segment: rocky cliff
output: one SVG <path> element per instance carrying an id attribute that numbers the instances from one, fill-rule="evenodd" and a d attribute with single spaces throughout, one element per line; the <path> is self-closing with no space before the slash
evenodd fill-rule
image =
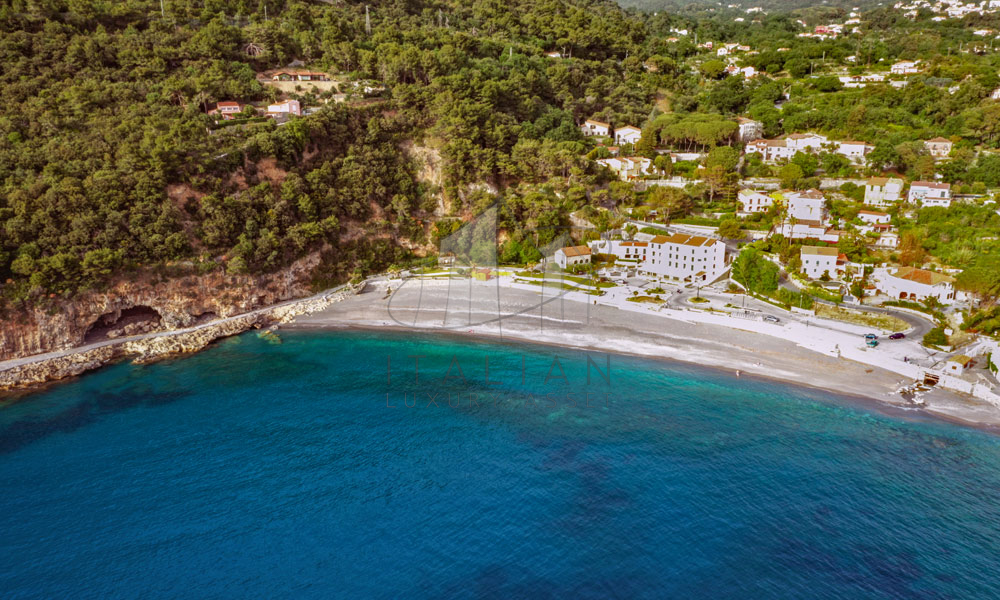
<path id="1" fill-rule="evenodd" d="M 319 252 L 304 258 L 278 273 L 261 276 L 234 276 L 218 271 L 200 275 L 193 274 L 180 277 L 159 277 L 152 274 L 117 281 L 101 292 L 83 293 L 68 301 L 51 301 L 50 305 L 15 311 L 5 317 L 0 329 L 0 361 L 76 347 L 88 343 L 158 331 L 170 331 L 246 312 L 310 294 L 308 279 L 319 262 Z"/>
<path id="2" fill-rule="evenodd" d="M 300 315 L 323 309 L 361 291 L 364 284 L 358 286 L 350 286 L 340 291 L 316 296 L 198 325 L 177 330 L 102 341 L 100 346 L 73 351 L 59 352 L 0 371 L 0 390 L 22 388 L 74 376 L 118 360 L 131 358 L 135 363 L 148 363 L 168 356 L 199 351 L 216 339 L 238 334 L 250 329 L 288 322 Z"/>

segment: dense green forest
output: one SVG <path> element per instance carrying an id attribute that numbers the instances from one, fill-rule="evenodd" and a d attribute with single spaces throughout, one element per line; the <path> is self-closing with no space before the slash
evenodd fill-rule
<path id="1" fill-rule="evenodd" d="M 656 84 L 628 77 L 641 71 L 636 54 L 646 34 L 640 22 L 628 19 L 609 2 L 540 2 L 383 2 L 370 4 L 369 23 L 361 3 L 182 1 L 160 1 L 87 2 L 6 2 L 0 9 L 3 114 L 0 118 L 0 225 L 0 275 L 6 298 L 19 301 L 40 293 L 65 293 L 95 285 L 121 269 L 188 260 L 198 269 L 224 268 L 233 273 L 272 270 L 332 240 L 351 223 L 364 230 L 362 245 L 374 238 L 426 240 L 423 224 L 436 200 L 418 183 L 398 146 L 406 139 L 426 140 L 442 153 L 452 215 L 470 211 L 462 186 L 483 180 L 504 187 L 515 181 L 543 181 L 568 169 L 587 171 L 575 119 L 596 114 L 612 120 L 643 120 Z M 378 80 L 390 89 L 383 103 L 333 107 L 280 127 L 272 122 L 215 130 L 203 108 L 218 100 L 265 101 L 277 96 L 258 82 L 254 74 L 296 60 L 333 73 Z M 261 160 L 274 159 L 282 174 L 280 183 L 262 173 Z M 555 64 L 541 54 L 557 46 L 576 60 Z M 366 259 L 374 269 L 399 257 L 382 251 Z M 168 195 L 169 185 L 188 185 L 181 197 Z"/>

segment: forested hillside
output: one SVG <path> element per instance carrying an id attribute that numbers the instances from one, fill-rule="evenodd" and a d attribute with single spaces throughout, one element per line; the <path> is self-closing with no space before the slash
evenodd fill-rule
<path id="1" fill-rule="evenodd" d="M 992 274 L 996 259 L 995 212 L 985 204 L 990 189 L 1000 185 L 999 55 L 994 48 L 1000 13 L 979 11 L 956 19 L 882 7 L 851 17 L 844 8 L 817 6 L 790 14 L 746 13 L 743 6 L 716 11 L 639 13 L 606 0 L 388 0 L 382 1 L 224 0 L 12 0 L 0 5 L 0 297 L 7 306 L 28 306 L 102 288 L 114 279 L 220 272 L 236 275 L 274 273 L 304 256 L 321 257 L 313 275 L 316 287 L 434 256 L 437 241 L 498 201 L 502 260 L 527 264 L 576 211 L 596 226 L 577 240 L 623 226 L 626 208 L 702 225 L 727 225 L 723 232 L 770 226 L 775 214 L 736 218 L 736 191 L 740 178 L 771 177 L 788 189 L 819 187 L 821 177 L 864 177 L 892 172 L 913 180 L 933 177 L 979 199 L 967 220 L 952 211 L 944 229 L 901 207 L 897 226 L 918 248 L 938 265 Z M 738 118 L 758 121 L 762 138 L 810 132 L 868 147 L 860 164 L 827 148 L 765 163 L 739 134 Z M 642 129 L 634 144 L 581 132 L 586 119 Z M 641 175 L 617 173 L 596 161 L 614 155 L 644 158 L 651 168 Z M 851 235 L 849 257 L 872 263 L 896 259 Z M 269 79 L 282 68 L 322 73 L 323 86 Z M 306 114 L 285 119 L 261 116 L 275 102 L 300 102 Z M 923 142 L 942 135 L 955 148 L 931 158 Z M 679 187 L 649 187 L 637 179 L 682 178 Z M 890 72 L 896 61 L 919 61 L 908 75 Z M 857 185 L 836 196 L 838 202 L 863 200 Z M 224 103 L 240 111 L 223 119 L 217 112 Z"/>
<path id="2" fill-rule="evenodd" d="M 16 302 L 101 285 L 109 276 L 169 264 L 176 268 L 257 272 L 276 269 L 309 251 L 345 242 L 327 253 L 327 275 L 381 267 L 404 256 L 399 241 L 426 245 L 434 210 L 460 217 L 475 207 L 469 183 L 482 182 L 503 188 L 520 181 L 540 182 L 571 168 L 592 179 L 596 170 L 583 159 L 576 119 L 592 116 L 642 122 L 658 83 L 645 81 L 637 55 L 647 33 L 641 22 L 626 17 L 609 1 L 393 1 L 369 3 L 368 23 L 361 2 L 163 0 L 124 1 L 13 1 L 0 6 L 0 101 L 0 280 L 6 300 Z M 270 121 L 220 128 L 204 112 L 217 101 L 264 102 L 278 98 L 277 90 L 262 85 L 254 74 L 295 62 L 357 80 L 375 80 L 388 89 L 379 100 L 324 105 L 322 95 L 302 97 L 322 110 L 282 126 Z M 437 190 L 419 182 L 400 146 L 411 139 L 441 154 L 445 184 Z M 551 213 L 552 194 L 512 216 L 522 223 Z M 576 60 L 553 63 L 542 52 L 557 49 Z"/>

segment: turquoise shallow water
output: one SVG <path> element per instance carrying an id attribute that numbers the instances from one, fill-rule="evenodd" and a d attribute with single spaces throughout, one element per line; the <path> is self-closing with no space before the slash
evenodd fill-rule
<path id="1" fill-rule="evenodd" d="M 947 424 L 889 416 L 819 392 L 661 362 L 612 356 L 609 385 L 593 367 L 588 387 L 585 352 L 406 335 L 353 332 L 287 332 L 280 345 L 246 334 L 192 357 L 147 366 L 117 365 L 9 404 L 0 410 L 0 592 L 3 598 L 630 598 L 998 598 L 1000 561 L 1000 440 L 990 434 Z M 420 354 L 420 380 L 414 382 L 413 354 Z M 589 355 L 606 372 L 605 355 Z"/>

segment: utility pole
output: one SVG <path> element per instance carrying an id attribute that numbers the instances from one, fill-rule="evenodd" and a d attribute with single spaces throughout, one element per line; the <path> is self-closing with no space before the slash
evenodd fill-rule
<path id="1" fill-rule="evenodd" d="M 371 26 L 369 10 L 369 6 L 365 4 L 365 29 L 366 35 L 371 35 Z"/>
<path id="2" fill-rule="evenodd" d="M 160 0 L 161 13 L 161 17 L 164 18 L 165 18 L 165 12 L 163 0 Z"/>

